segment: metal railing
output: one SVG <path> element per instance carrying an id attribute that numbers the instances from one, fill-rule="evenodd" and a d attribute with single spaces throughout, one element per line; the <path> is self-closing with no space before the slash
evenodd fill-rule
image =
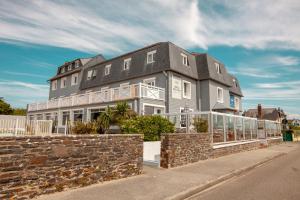
<path id="1" fill-rule="evenodd" d="M 100 91 L 92 92 L 65 97 L 49 100 L 45 102 L 33 103 L 28 105 L 28 111 L 46 110 L 52 108 L 69 107 L 89 104 L 106 102 L 124 100 L 135 98 L 146 98 L 160 100 L 165 100 L 165 89 L 163 88 L 153 86 L 142 83 L 138 83 L 140 84 L 126 85 L 120 87 L 105 89 Z"/>
<path id="2" fill-rule="evenodd" d="M 0 136 L 7 136 L 26 135 L 48 135 L 52 133 L 52 120 L 31 120 L 21 119 L 15 118 L 17 119 L 0 119 Z"/>
<path id="3" fill-rule="evenodd" d="M 213 134 L 213 143 L 222 143 L 240 141 L 254 140 L 275 137 L 281 137 L 281 124 L 278 122 L 266 120 L 257 120 L 256 118 L 252 118 L 236 115 L 214 112 L 190 112 L 186 113 L 161 114 L 176 126 L 176 132 L 186 133 L 197 132 L 208 132 Z M 263 122 L 263 126 L 259 125 Z"/>

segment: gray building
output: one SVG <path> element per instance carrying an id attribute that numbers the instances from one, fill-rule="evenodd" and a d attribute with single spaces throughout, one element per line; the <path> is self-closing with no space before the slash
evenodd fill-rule
<path id="1" fill-rule="evenodd" d="M 56 76 L 50 79 L 50 89 L 48 101 L 28 105 L 28 117 L 32 119 L 52 119 L 56 121 L 59 126 L 64 125 L 67 120 L 75 121 L 78 120 L 87 121 L 96 119 L 100 112 L 104 110 L 109 105 L 113 106 L 119 101 L 127 101 L 134 111 L 140 114 L 175 113 L 190 111 L 212 111 L 239 114 L 242 110 L 242 99 L 243 95 L 237 78 L 228 73 L 223 63 L 207 54 L 203 53 L 191 53 L 169 42 L 160 42 L 107 60 L 101 55 L 91 58 L 74 60 L 59 67 Z"/>

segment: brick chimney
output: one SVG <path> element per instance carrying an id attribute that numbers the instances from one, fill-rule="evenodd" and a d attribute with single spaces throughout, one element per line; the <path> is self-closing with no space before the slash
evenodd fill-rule
<path id="1" fill-rule="evenodd" d="M 262 108 L 261 104 L 258 104 L 257 110 L 258 114 L 257 118 L 260 119 L 262 119 Z"/>

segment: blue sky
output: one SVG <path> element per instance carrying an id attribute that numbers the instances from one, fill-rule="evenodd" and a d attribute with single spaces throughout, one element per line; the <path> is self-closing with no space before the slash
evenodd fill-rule
<path id="1" fill-rule="evenodd" d="M 25 107 L 27 103 L 46 99 L 48 95 L 48 84 L 46 80 L 55 74 L 57 66 L 75 58 L 92 56 L 100 53 L 108 58 L 160 41 L 170 41 L 191 51 L 206 52 L 219 59 L 226 65 L 230 72 L 236 75 L 240 81 L 244 95 L 243 105 L 245 109 L 256 106 L 260 102 L 266 107 L 281 107 L 292 117 L 300 117 L 300 22 L 300 2 L 296 0 L 277 1 L 271 0 L 254 1 L 214 0 L 207 1 L 185 0 L 170 0 L 160 1 L 156 0 L 136 1 L 66 1 L 18 1 L 2 0 L 0 4 L 0 95 L 15 107 Z"/>

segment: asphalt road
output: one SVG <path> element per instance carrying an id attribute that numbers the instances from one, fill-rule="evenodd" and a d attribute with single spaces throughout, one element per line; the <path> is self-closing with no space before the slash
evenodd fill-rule
<path id="1" fill-rule="evenodd" d="M 300 146 L 296 150 L 289 153 L 257 168 L 241 176 L 232 179 L 200 193 L 188 198 L 190 200 L 251 200 L 300 200 Z"/>

